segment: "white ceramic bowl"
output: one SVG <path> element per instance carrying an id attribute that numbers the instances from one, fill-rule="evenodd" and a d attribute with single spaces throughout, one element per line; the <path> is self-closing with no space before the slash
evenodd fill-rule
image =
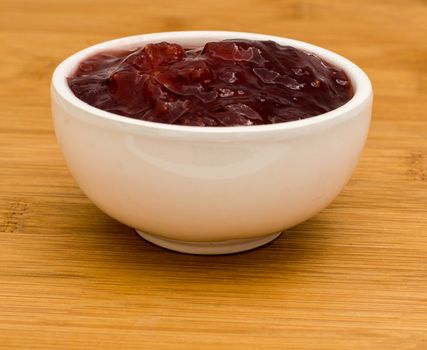
<path id="1" fill-rule="evenodd" d="M 371 83 L 365 73 L 350 61 L 332 52 L 307 43 L 274 36 L 235 32 L 207 31 L 171 32 L 134 36 L 106 42 L 88 48 L 69 57 L 56 68 L 52 80 L 52 108 L 56 134 L 70 171 L 84 192 L 101 210 L 121 222 L 136 229 L 141 236 L 156 244 L 177 251 L 200 254 L 219 254 L 243 251 L 265 244 L 278 236 L 280 232 L 309 218 L 327 206 L 339 193 L 351 176 L 364 145 L 370 123 L 372 99 Z M 355 95 L 348 103 L 332 111 L 312 118 L 273 125 L 230 127 L 196 127 L 169 125 L 132 119 L 107 112 L 88 105 L 74 96 L 66 81 L 83 59 L 98 52 L 119 49 L 129 49 L 155 42 L 166 41 L 178 43 L 188 48 L 198 47 L 209 41 L 216 41 L 231 38 L 243 38 L 257 40 L 271 40 L 312 52 L 345 70 L 351 79 L 355 89 Z"/>

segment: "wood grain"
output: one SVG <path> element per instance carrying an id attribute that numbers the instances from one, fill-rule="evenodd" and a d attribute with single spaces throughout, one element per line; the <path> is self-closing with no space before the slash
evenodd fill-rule
<path id="1" fill-rule="evenodd" d="M 0 243 L 0 349 L 399 349 L 422 350 L 427 348 L 427 2 L 419 0 L 362 1 L 222 0 L 189 1 L 103 0 L 2 0 L 0 4 Z M 214 257 L 189 256 L 166 251 L 142 240 L 131 230 L 103 214 L 83 195 L 68 172 L 55 140 L 50 114 L 49 86 L 52 70 L 63 59 L 72 53 L 96 42 L 137 33 L 194 29 L 216 29 L 260 32 L 301 39 L 336 51 L 359 64 L 372 79 L 375 92 L 373 122 L 367 145 L 354 177 L 332 205 L 312 219 L 288 231 L 279 239 L 264 248 L 242 254 Z"/>

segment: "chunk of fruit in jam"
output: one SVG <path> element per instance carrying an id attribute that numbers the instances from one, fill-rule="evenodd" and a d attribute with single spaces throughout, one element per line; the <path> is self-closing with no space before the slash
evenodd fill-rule
<path id="1" fill-rule="evenodd" d="M 96 54 L 81 62 L 76 72 L 68 80 L 70 88 L 78 98 L 98 108 L 121 115 L 142 120 L 180 125 L 215 126 L 258 125 L 286 122 L 315 116 L 337 108 L 350 100 L 353 95 L 352 84 L 344 71 L 310 53 L 288 46 L 282 46 L 272 41 L 254 41 L 238 39 L 207 43 L 203 48 L 185 50 L 181 45 L 163 42 L 149 45 L 130 51 L 121 51 Z"/>

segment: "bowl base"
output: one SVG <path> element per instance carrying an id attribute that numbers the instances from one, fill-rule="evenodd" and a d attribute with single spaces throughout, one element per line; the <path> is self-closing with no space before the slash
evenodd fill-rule
<path id="1" fill-rule="evenodd" d="M 253 249 L 259 247 L 268 243 L 280 236 L 281 232 L 260 237 L 245 239 L 239 239 L 214 242 L 196 242 L 175 240 L 146 233 L 135 229 L 135 230 L 141 237 L 150 242 L 161 247 L 171 250 L 183 253 L 201 255 L 216 255 L 237 253 Z"/>

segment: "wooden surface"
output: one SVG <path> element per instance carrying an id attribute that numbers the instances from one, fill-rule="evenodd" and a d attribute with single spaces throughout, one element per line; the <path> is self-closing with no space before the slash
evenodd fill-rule
<path id="1" fill-rule="evenodd" d="M 0 5 L 0 297 L 0 349 L 357 349 L 427 349 L 427 4 L 421 0 L 345 1 L 215 0 L 195 1 L 95 0 L 1 0 Z M 251 31 L 290 37 L 311 42 L 338 52 L 360 65 L 372 79 L 375 92 L 373 122 L 367 145 L 354 177 L 339 197 L 325 210 L 310 220 L 286 232 L 283 236 L 266 247 L 242 254 L 214 257 L 189 256 L 167 251 L 143 241 L 131 230 L 103 214 L 82 194 L 67 170 L 54 136 L 50 113 L 49 86 L 51 72 L 59 62 L 74 52 L 94 43 L 131 34 L 190 29 L 215 29 Z"/>

